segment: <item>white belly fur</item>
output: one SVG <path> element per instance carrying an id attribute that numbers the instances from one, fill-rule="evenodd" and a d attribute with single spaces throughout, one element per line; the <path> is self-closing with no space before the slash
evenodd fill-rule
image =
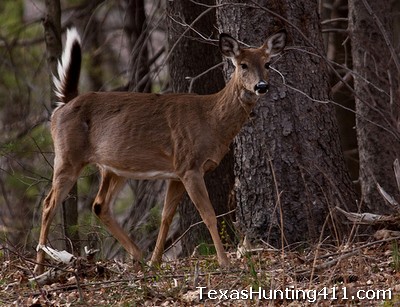
<path id="1" fill-rule="evenodd" d="M 179 179 L 178 177 L 175 173 L 162 171 L 153 170 L 153 171 L 140 172 L 136 172 L 134 171 L 117 169 L 106 165 L 98 165 L 101 167 L 106 170 L 114 173 L 119 176 L 127 178 L 138 179 L 143 179 L 141 180 L 148 179 L 148 180 L 155 179 Z"/>

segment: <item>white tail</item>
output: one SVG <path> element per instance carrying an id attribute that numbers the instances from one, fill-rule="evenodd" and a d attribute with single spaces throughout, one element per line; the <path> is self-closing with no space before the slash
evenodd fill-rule
<path id="1" fill-rule="evenodd" d="M 259 96 L 265 94 L 268 89 L 268 70 L 271 58 L 283 50 L 286 40 L 286 33 L 282 31 L 270 36 L 261 47 L 242 49 L 234 38 L 226 34 L 221 34 L 219 43 L 221 52 L 232 60 L 236 68 L 232 78 L 220 92 L 211 95 L 169 94 L 164 95 L 121 92 L 94 92 L 80 95 L 71 100 L 77 92 L 78 65 L 81 57 L 77 31 L 68 31 L 66 50 L 60 65 L 59 79 L 55 79 L 58 95 L 63 103 L 52 114 L 51 131 L 54 143 L 55 156 L 53 181 L 51 190 L 44 202 L 39 247 L 46 244 L 50 224 L 56 208 L 64 199 L 76 181 L 83 167 L 89 164 L 97 164 L 101 174 L 100 188 L 93 205 L 93 211 L 113 235 L 135 259 L 140 260 L 142 256 L 141 251 L 116 222 L 112 216 L 110 206 L 125 182 L 127 178 L 150 179 L 165 179 L 169 180 L 162 216 L 161 225 L 155 249 L 151 259 L 152 264 L 161 261 L 168 230 L 177 206 L 186 190 L 198 210 L 212 237 L 217 253 L 218 261 L 221 266 L 227 266 L 229 262 L 218 234 L 216 217 L 208 196 L 203 177 L 205 173 L 214 169 L 226 153 L 232 140 L 242 127 Z M 36 272 L 43 271 L 44 252 L 38 248 Z"/>
<path id="2" fill-rule="evenodd" d="M 62 55 L 61 59 L 58 64 L 58 70 L 57 68 L 58 77 L 53 75 L 53 81 L 55 89 L 55 93 L 59 100 L 57 103 L 58 106 L 62 106 L 77 96 L 78 96 L 78 85 L 80 72 L 81 60 L 81 40 L 79 35 L 76 29 L 72 28 L 67 30 L 67 38 L 64 51 Z"/>

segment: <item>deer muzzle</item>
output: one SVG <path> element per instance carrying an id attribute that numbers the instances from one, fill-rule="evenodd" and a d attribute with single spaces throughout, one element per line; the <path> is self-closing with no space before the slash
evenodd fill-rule
<path id="1" fill-rule="evenodd" d="M 255 85 L 254 90 L 257 96 L 258 95 L 263 95 L 268 91 L 269 85 L 266 81 L 262 80 L 261 80 Z"/>

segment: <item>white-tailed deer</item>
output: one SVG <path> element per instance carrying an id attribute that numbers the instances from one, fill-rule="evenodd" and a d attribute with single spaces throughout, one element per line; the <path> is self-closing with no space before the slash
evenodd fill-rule
<path id="1" fill-rule="evenodd" d="M 142 256 L 141 252 L 125 231 L 117 224 L 111 213 L 110 207 L 127 178 L 144 179 L 165 179 L 169 181 L 163 209 L 161 225 L 151 263 L 156 263 L 161 261 L 168 230 L 175 211 L 186 190 L 209 230 L 216 249 L 219 264 L 226 267 L 229 263 L 218 233 L 216 217 L 204 182 L 204 174 L 216 168 L 228 150 L 230 144 L 245 122 L 258 97 L 268 91 L 268 70 L 271 58 L 283 50 L 286 42 L 286 33 L 282 31 L 272 34 L 260 48 L 241 48 L 236 40 L 227 34 L 221 34 L 219 44 L 222 54 L 232 60 L 235 70 L 231 79 L 222 91 L 210 95 L 178 94 L 149 94 L 125 92 L 93 92 L 77 96 L 81 59 L 80 38 L 76 30 L 67 31 L 66 47 L 58 67 L 58 78 L 54 78 L 56 93 L 60 101 L 59 106 L 54 110 L 51 121 L 51 132 L 54 143 L 55 156 L 52 188 L 44 202 L 37 258 L 36 272 L 43 272 L 44 251 L 40 247 L 46 244 L 50 224 L 56 209 L 67 195 L 84 167 L 89 164 L 97 164 L 101 174 L 100 188 L 93 204 L 93 210 L 111 233 L 135 259 L 140 260 Z"/>

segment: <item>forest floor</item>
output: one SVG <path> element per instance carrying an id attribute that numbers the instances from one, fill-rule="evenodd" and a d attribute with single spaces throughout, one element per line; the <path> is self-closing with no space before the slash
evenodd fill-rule
<path id="1" fill-rule="evenodd" d="M 90 261 L 78 258 L 73 265 L 66 266 L 56 265 L 46 269 L 61 273 L 53 280 L 41 285 L 31 279 L 34 264 L 27 258 L 13 254 L 0 245 L 0 306 L 11 306 L 283 306 L 400 306 L 400 252 L 398 247 L 399 237 L 384 236 L 348 246 L 338 246 L 317 245 L 312 249 L 300 251 L 284 251 L 272 249 L 254 250 L 240 257 L 236 253 L 229 253 L 232 264 L 228 269 L 219 269 L 214 255 L 191 257 L 164 263 L 156 268 L 138 264 L 113 261 Z"/>

